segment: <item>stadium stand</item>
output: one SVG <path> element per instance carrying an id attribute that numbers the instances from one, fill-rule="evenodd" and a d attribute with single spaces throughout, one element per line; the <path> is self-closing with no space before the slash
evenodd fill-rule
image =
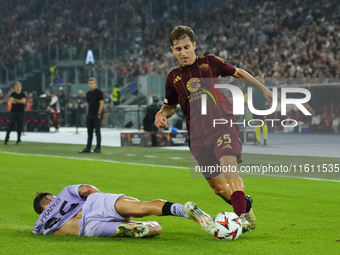
<path id="1" fill-rule="evenodd" d="M 72 47 L 76 56 L 81 57 L 85 48 L 100 43 L 105 44 L 103 55 L 110 56 L 112 42 L 118 43 L 115 56 L 120 57 L 102 64 L 101 68 L 117 68 L 123 74 L 135 75 L 140 74 L 165 74 L 177 64 L 171 54 L 167 37 L 172 28 L 173 20 L 178 24 L 190 24 L 198 35 L 197 55 L 212 53 L 225 58 L 229 63 L 256 73 L 261 73 L 268 77 L 302 77 L 323 78 L 340 77 L 340 55 L 339 48 L 340 24 L 339 19 L 340 7 L 335 0 L 320 2 L 303 0 L 299 1 L 270 1 L 266 0 L 254 1 L 247 0 L 239 1 L 222 1 L 214 0 L 189 2 L 184 6 L 181 1 L 150 1 L 146 4 L 141 0 L 115 1 L 82 1 L 81 9 L 75 1 L 58 0 L 51 2 L 39 0 L 28 3 L 22 0 L 5 2 L 0 11 L 1 19 L 0 67 L 12 66 L 18 61 L 33 55 L 49 44 L 60 44 L 65 51 Z M 117 7 L 124 11 L 116 12 Z"/>
<path id="2" fill-rule="evenodd" d="M 340 74 L 340 7 L 336 0 L 327 0 L 322 2 L 302 0 L 297 1 L 248 0 L 236 1 L 209 0 L 187 1 L 175 0 L 169 1 L 115 0 L 81 1 L 81 7 L 77 1 L 56 0 L 51 2 L 40 0 L 30 1 L 17 0 L 4 2 L 0 10 L 0 69 L 13 68 L 20 61 L 34 57 L 38 53 L 43 51 L 49 46 L 58 46 L 60 56 L 71 54 L 73 59 L 83 59 L 85 49 L 92 48 L 100 52 L 99 63 L 94 66 L 94 70 L 115 70 L 118 75 L 118 85 L 122 86 L 123 82 L 139 75 L 165 75 L 178 64 L 171 52 L 168 36 L 175 24 L 189 24 L 197 33 L 197 55 L 204 55 L 210 53 L 223 57 L 228 63 L 244 69 L 255 75 L 266 77 L 267 85 L 273 85 L 271 79 L 300 78 L 318 78 L 325 82 L 330 78 L 338 78 Z M 337 119 L 338 113 L 331 108 L 332 101 L 322 99 L 320 104 L 312 107 L 321 109 L 326 106 L 330 118 L 334 112 L 333 119 Z M 1 101 L 2 108 L 6 108 L 6 92 Z M 327 126 L 320 130 L 332 130 L 332 122 Z M 308 124 L 312 121 L 306 119 L 303 123 Z M 294 118 L 298 113 L 291 113 Z"/>

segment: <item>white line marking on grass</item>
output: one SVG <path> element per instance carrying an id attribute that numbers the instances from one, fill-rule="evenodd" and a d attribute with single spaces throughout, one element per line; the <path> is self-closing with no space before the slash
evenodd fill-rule
<path id="1" fill-rule="evenodd" d="M 33 156 L 42 157 L 59 158 L 72 159 L 77 160 L 94 161 L 111 163 L 122 164 L 134 165 L 141 166 L 148 166 L 166 168 L 186 169 L 190 169 L 189 167 L 171 166 L 161 165 L 149 164 L 135 163 L 127 162 L 123 162 L 111 160 L 94 159 L 84 158 L 71 157 L 59 156 L 50 155 L 34 154 L 26 154 L 20 153 L 4 152 L 0 151 L 0 153 L 7 154 L 25 156 Z"/>
<path id="2" fill-rule="evenodd" d="M 178 157 L 170 157 L 170 159 L 179 160 L 183 159 L 182 158 Z"/>
<path id="3" fill-rule="evenodd" d="M 126 154 L 126 156 L 135 156 L 135 154 Z"/>
<path id="4" fill-rule="evenodd" d="M 158 156 L 150 155 L 145 155 L 145 157 L 150 158 L 158 158 Z"/>
<path id="5" fill-rule="evenodd" d="M 0 151 L 0 153 L 5 154 L 15 155 L 26 156 L 48 157 L 53 158 L 60 158 L 78 160 L 92 161 L 103 162 L 120 164 L 124 164 L 142 166 L 148 166 L 164 168 L 185 169 L 190 169 L 189 167 L 171 166 L 162 165 L 148 164 L 137 163 L 125 162 L 115 161 L 111 160 L 93 159 L 84 158 L 68 157 L 56 156 L 52 155 L 32 154 L 15 153 L 11 152 L 4 152 Z M 324 181 L 335 182 L 340 183 L 340 180 L 336 179 L 336 180 L 332 179 L 312 178 L 304 177 L 288 176 L 272 175 L 268 174 L 266 175 L 251 173 L 251 175 L 255 175 L 266 176 L 275 177 L 296 178 L 310 180 L 320 181 Z M 244 173 L 242 174 L 246 174 L 248 173 Z"/>

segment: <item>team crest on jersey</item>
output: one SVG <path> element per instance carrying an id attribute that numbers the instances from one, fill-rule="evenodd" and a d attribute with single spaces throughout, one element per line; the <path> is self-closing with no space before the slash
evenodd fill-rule
<path id="1" fill-rule="evenodd" d="M 174 83 L 175 83 L 180 80 L 181 80 L 181 77 L 177 76 L 174 81 Z"/>
<path id="2" fill-rule="evenodd" d="M 204 71 L 204 72 L 208 70 L 209 69 L 209 65 L 205 63 L 204 63 L 199 66 L 200 70 Z"/>
<path id="3" fill-rule="evenodd" d="M 186 88 L 187 86 L 187 89 L 191 92 L 196 92 L 201 87 L 201 83 L 199 79 L 197 78 L 191 78 L 187 83 Z"/>

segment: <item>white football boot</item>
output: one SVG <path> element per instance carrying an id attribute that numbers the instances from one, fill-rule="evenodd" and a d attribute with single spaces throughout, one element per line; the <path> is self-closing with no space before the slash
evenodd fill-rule
<path id="1" fill-rule="evenodd" d="M 184 206 L 184 210 L 187 215 L 201 225 L 205 230 L 211 234 L 214 234 L 216 230 L 216 228 L 214 222 L 210 216 L 206 213 L 201 210 L 194 202 L 187 202 Z"/>
<path id="2" fill-rule="evenodd" d="M 146 236 L 149 232 L 149 229 L 147 225 L 143 223 L 121 223 L 116 229 L 116 233 L 120 236 L 138 237 L 142 237 Z"/>
<path id="3" fill-rule="evenodd" d="M 251 232 L 250 224 L 247 219 L 246 216 L 246 214 L 243 214 L 239 216 L 242 226 L 242 233 Z"/>

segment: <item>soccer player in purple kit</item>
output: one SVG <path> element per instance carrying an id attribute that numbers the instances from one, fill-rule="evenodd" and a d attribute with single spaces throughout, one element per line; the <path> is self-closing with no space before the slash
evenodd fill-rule
<path id="1" fill-rule="evenodd" d="M 68 186 L 55 196 L 50 193 L 38 193 L 33 202 L 34 209 L 39 216 L 39 220 L 36 223 L 33 229 L 33 233 L 47 235 L 65 235 L 95 237 L 115 237 L 119 236 L 136 237 L 149 237 L 161 234 L 162 230 L 161 226 L 156 222 L 151 221 L 147 222 L 141 222 L 131 221 L 131 217 L 139 218 L 152 215 L 159 216 L 171 215 L 195 220 L 198 223 L 209 233 L 214 233 L 215 227 L 210 216 L 204 212 L 193 202 L 187 202 L 184 206 L 177 203 L 173 203 L 160 199 L 149 201 L 140 201 L 135 198 L 126 196 L 123 194 L 101 193 L 97 188 L 91 185 L 80 184 Z"/>
<path id="2" fill-rule="evenodd" d="M 196 45 L 195 38 L 195 34 L 191 28 L 186 26 L 176 26 L 170 34 L 170 41 L 173 54 L 174 54 L 181 65 L 169 72 L 166 81 L 166 93 L 163 106 L 160 111 L 156 114 L 155 121 L 155 126 L 160 129 L 168 127 L 167 120 L 174 114 L 179 103 L 186 117 L 187 127 L 190 137 L 190 141 L 189 145 L 191 153 L 197 161 L 200 167 L 220 165 L 222 167 L 237 169 L 237 164 L 242 162 L 241 154 L 242 150 L 242 143 L 238 137 L 239 127 L 236 125 L 231 126 L 225 125 L 213 126 L 213 119 L 224 119 L 230 121 L 236 121 L 231 104 L 225 96 L 222 89 L 215 89 L 222 104 L 215 105 L 213 101 L 209 98 L 206 116 L 201 115 L 201 94 L 215 86 L 213 85 L 219 83 L 218 76 L 232 76 L 240 80 L 246 84 L 260 89 L 270 104 L 272 100 L 272 92 L 269 90 L 248 73 L 242 69 L 236 68 L 228 64 L 221 58 L 211 54 L 203 57 L 196 57 L 195 52 Z M 207 181 L 215 193 L 221 197 L 228 203 L 232 205 L 235 212 L 240 217 L 243 228 L 243 233 L 256 228 L 256 218 L 252 209 L 252 198 L 244 194 L 244 184 L 237 172 L 227 172 L 217 173 L 203 173 Z"/>

